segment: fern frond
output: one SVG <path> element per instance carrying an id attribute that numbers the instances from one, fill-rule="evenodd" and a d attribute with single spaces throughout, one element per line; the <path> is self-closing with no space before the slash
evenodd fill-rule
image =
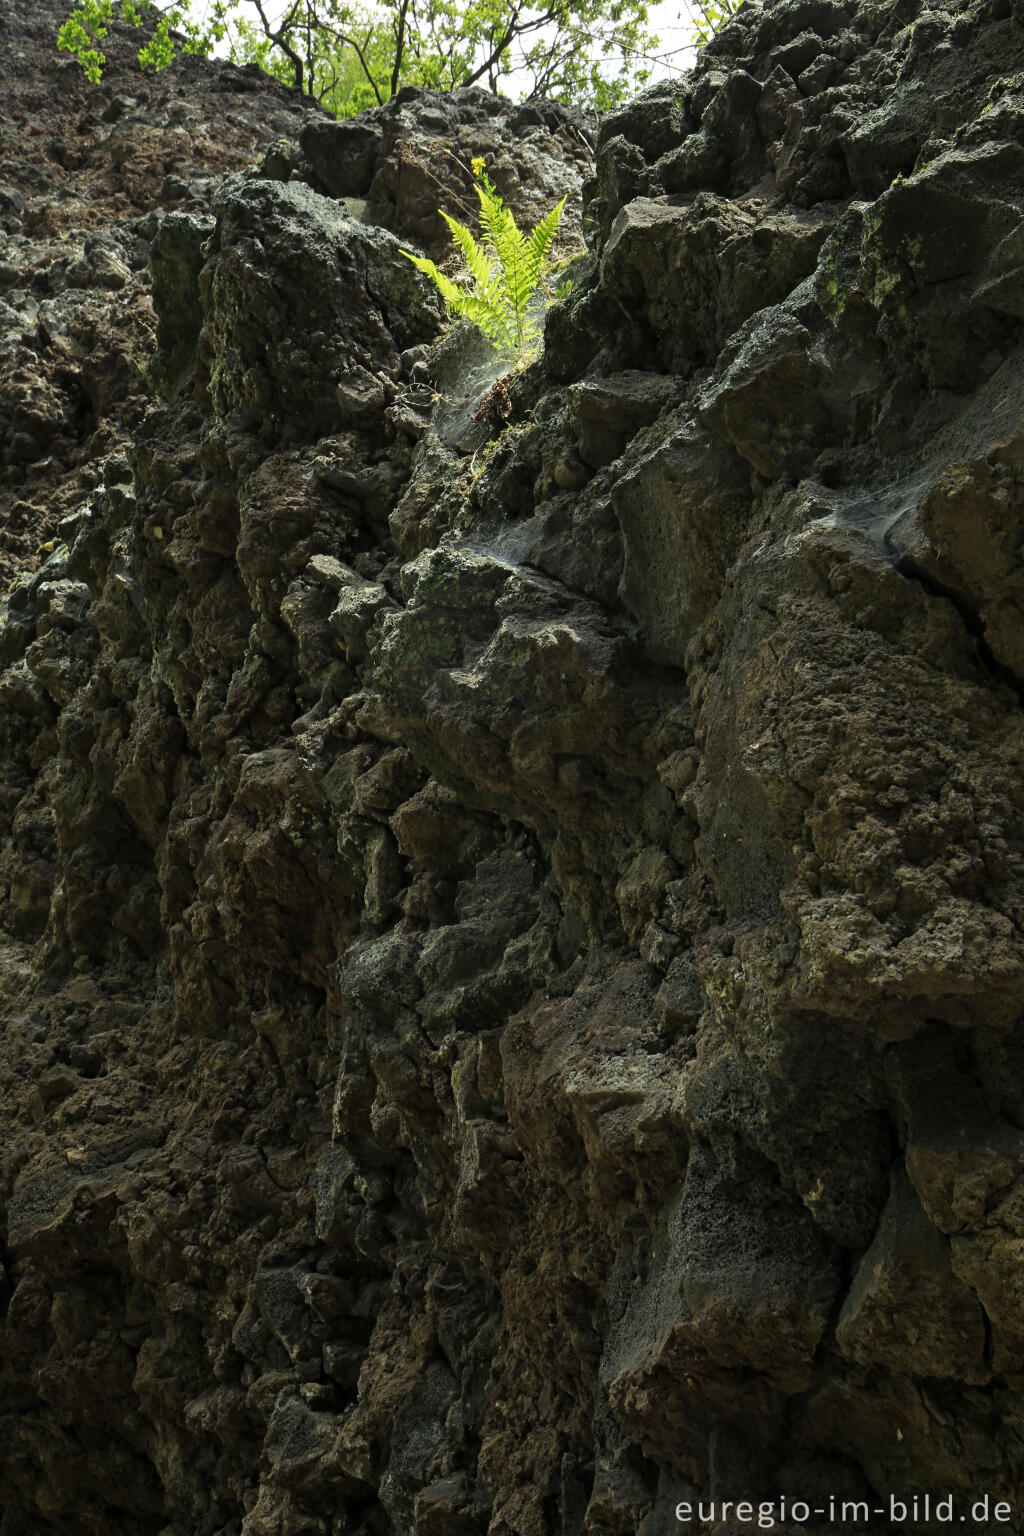
<path id="1" fill-rule="evenodd" d="M 456 244 L 462 252 L 471 277 L 481 290 L 489 289 L 493 281 L 492 269 L 484 251 L 479 245 L 469 229 L 441 210 L 441 215 L 448 227 Z"/>
<path id="2" fill-rule="evenodd" d="M 501 198 L 488 184 L 483 186 L 479 180 L 475 183 L 480 205 L 481 228 L 486 241 L 497 254 L 505 242 L 519 235 L 513 216 L 505 206 Z"/>
<path id="3" fill-rule="evenodd" d="M 502 276 L 501 295 L 508 318 L 508 325 L 514 347 L 521 348 L 527 341 L 527 309 L 540 278 L 540 264 L 535 261 L 526 238 L 519 229 L 513 216 L 500 199 L 478 183 L 477 189 L 481 205 L 481 227 L 497 261 Z"/>
<path id="4" fill-rule="evenodd" d="M 528 243 L 532 256 L 536 262 L 539 276 L 548 253 L 558 230 L 566 199 L 565 195 L 535 227 L 528 237 Z"/>
<path id="5" fill-rule="evenodd" d="M 514 354 L 537 342 L 541 333 L 537 295 L 545 277 L 548 255 L 561 220 L 565 197 L 525 236 L 486 174 L 482 163 L 474 161 L 472 166 L 480 205 L 481 241 L 456 219 L 441 211 L 453 239 L 465 259 L 472 288 L 463 287 L 452 281 L 428 258 L 402 252 L 417 268 L 434 280 L 450 312 L 469 319 L 501 350 Z"/>
<path id="6" fill-rule="evenodd" d="M 513 339 L 509 334 L 506 317 L 501 309 L 485 300 L 466 293 L 456 311 L 474 323 L 501 351 L 513 350 Z"/>
<path id="7" fill-rule="evenodd" d="M 408 252 L 403 249 L 400 253 L 408 259 L 416 267 L 432 279 L 446 302 L 452 306 L 460 302 L 465 294 L 436 265 L 431 259 Z"/>
<path id="8" fill-rule="evenodd" d="M 415 266 L 433 280 L 446 303 L 449 312 L 470 320 L 497 346 L 504 349 L 512 349 L 514 342 L 503 306 L 485 290 L 470 292 L 458 286 L 428 258 L 402 250 L 402 254 Z"/>

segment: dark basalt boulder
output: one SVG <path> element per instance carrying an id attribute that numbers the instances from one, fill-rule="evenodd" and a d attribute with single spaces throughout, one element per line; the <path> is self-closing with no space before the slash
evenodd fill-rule
<path id="1" fill-rule="evenodd" d="M 411 91 L 347 124 L 308 110 L 258 73 L 190 60 L 151 80 L 132 72 L 120 32 L 110 81 L 89 90 L 48 56 L 49 9 L 10 0 L 0 31 L 25 68 L 0 84 L 12 153 L 0 161 L 0 440 L 11 587 L 0 599 L 0 1401 L 0 1536 L 388 1536 L 664 1536 L 681 1506 L 715 1503 L 714 1530 L 739 1536 L 745 1501 L 795 1532 L 794 1504 L 884 1510 L 843 1530 L 925 1534 L 940 1496 L 972 1533 L 1013 1529 L 1024 1497 L 1020 1241 L 1024 1212 L 1024 349 L 1021 271 L 1024 13 L 1006 0 L 926 10 L 915 0 L 774 0 L 739 12 L 684 78 L 662 83 L 596 123 L 557 105 Z M 467 327 L 451 328 L 403 246 L 443 252 L 438 206 L 459 213 L 479 153 L 523 225 L 579 191 L 564 244 L 577 286 L 548 311 L 542 354 L 511 371 Z M 130 361 L 152 295 L 155 356 Z"/>
<path id="2" fill-rule="evenodd" d="M 595 115 L 551 102 L 516 104 L 475 86 L 443 94 L 406 86 L 388 103 L 348 121 L 309 120 L 299 139 L 306 160 L 301 172 L 318 191 L 353 202 L 360 215 L 438 258 L 449 248 L 449 234 L 437 211 L 440 207 L 473 224 L 478 207 L 470 168 L 473 158 L 483 157 L 492 180 L 513 209 L 521 227 L 533 227 L 563 195 L 568 195 L 562 234 L 578 240 L 580 228 L 578 191 L 591 165 Z"/>

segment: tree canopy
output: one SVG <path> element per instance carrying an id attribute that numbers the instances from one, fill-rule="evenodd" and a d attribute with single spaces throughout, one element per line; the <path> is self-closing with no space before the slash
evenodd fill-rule
<path id="1" fill-rule="evenodd" d="M 340 116 L 348 116 L 393 97 L 405 85 L 420 85 L 444 91 L 478 83 L 498 92 L 513 72 L 522 93 L 607 108 L 640 88 L 649 76 L 658 44 L 649 31 L 647 0 L 435 0 L 284 0 L 211 0 L 203 20 L 197 21 L 184 0 L 80 0 L 59 32 L 59 45 L 75 54 L 94 82 L 100 78 L 104 61 L 102 42 L 117 19 L 146 27 L 146 41 L 138 54 L 141 66 L 158 69 L 171 62 L 176 48 L 206 55 L 225 45 L 234 63 L 254 62 Z"/>

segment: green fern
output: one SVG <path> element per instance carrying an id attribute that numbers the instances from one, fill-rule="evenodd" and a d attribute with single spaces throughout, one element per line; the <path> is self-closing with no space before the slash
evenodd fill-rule
<path id="1" fill-rule="evenodd" d="M 520 354 L 537 343 L 540 337 L 537 296 L 547 274 L 549 253 L 557 233 L 566 199 L 562 198 L 528 235 L 522 232 L 487 176 L 481 160 L 473 161 L 474 182 L 481 206 L 480 217 L 482 243 L 478 242 L 468 227 L 441 211 L 455 242 L 464 257 L 472 287 L 464 287 L 452 281 L 429 259 L 403 250 L 402 254 L 435 282 L 451 314 L 471 320 L 501 352 Z M 562 298 L 567 288 L 563 284 L 557 296 Z"/>

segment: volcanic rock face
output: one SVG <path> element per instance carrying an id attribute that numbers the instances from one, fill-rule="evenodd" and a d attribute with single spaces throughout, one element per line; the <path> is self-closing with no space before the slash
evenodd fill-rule
<path id="1" fill-rule="evenodd" d="M 186 58 L 169 73 L 144 78 L 136 63 L 141 34 L 118 24 L 104 45 L 108 63 L 102 87 L 91 87 L 76 62 L 55 49 L 56 30 L 71 8 L 57 0 L 10 0 L 0 15 L 3 113 L 0 117 L 0 577 L 5 585 L 101 481 L 103 459 L 127 442 L 151 402 L 154 315 L 149 299 L 148 253 L 165 211 L 206 209 L 214 176 L 249 164 L 280 137 L 291 139 L 314 109 L 259 72 Z"/>
<path id="2" fill-rule="evenodd" d="M 523 219 L 578 182 L 588 125 L 569 112 L 414 93 L 352 125 L 311 115 L 253 169 L 207 181 L 165 206 L 100 207 L 75 259 L 94 308 L 143 278 L 123 220 L 147 220 L 162 403 L 137 404 L 128 452 L 89 439 L 98 478 L 61 481 L 56 547 L 12 584 L 0 620 L 3 1333 L 3 1536 L 121 1532 L 150 1536 L 567 1536 L 673 1532 L 677 1502 L 745 1500 L 812 1506 L 939 1494 L 1024 1508 L 1024 776 L 1024 10 L 1003 0 L 925 11 L 911 1 L 787 0 L 748 10 L 718 35 L 694 73 L 603 119 L 583 207 L 591 253 L 573 295 L 549 313 L 544 356 L 491 397 L 467 382 L 480 359 L 399 249 L 437 239 L 426 219 L 437 164 L 454 192 L 478 152 Z M 7 484 L 55 485 L 22 417 L 4 423 Z M 223 76 L 194 63 L 131 88 L 189 102 Z M 21 264 L 60 200 L 51 187 L 8 218 Z M 932 1529 L 882 1515 L 810 1518 L 825 1531 Z M 60 77 L 102 121 L 117 80 L 95 92 Z"/>

